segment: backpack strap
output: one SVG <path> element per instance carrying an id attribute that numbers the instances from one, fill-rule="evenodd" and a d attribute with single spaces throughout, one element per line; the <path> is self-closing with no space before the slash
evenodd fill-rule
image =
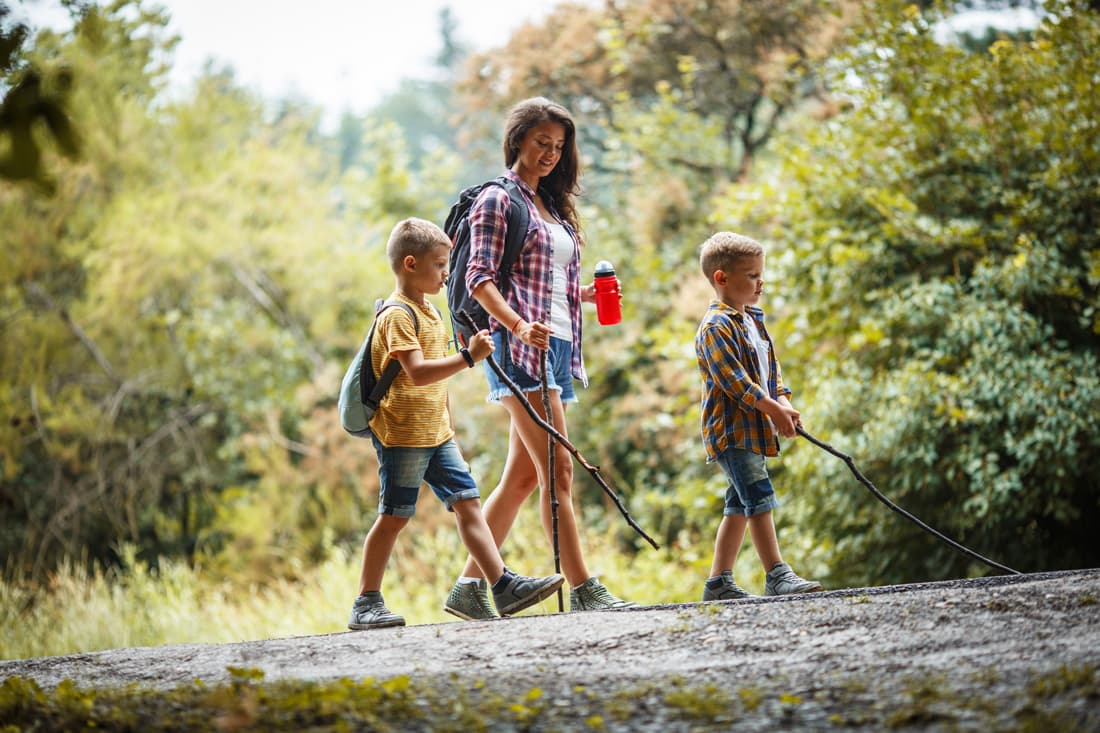
<path id="1" fill-rule="evenodd" d="M 507 191 L 510 197 L 512 205 L 509 212 L 505 244 L 498 270 L 498 279 L 496 284 L 502 295 L 506 296 L 512 271 L 526 240 L 527 229 L 529 224 L 529 212 L 526 200 L 515 181 L 506 176 L 500 176 L 494 181 Z"/>
<path id="2" fill-rule="evenodd" d="M 402 367 L 398 359 L 389 358 L 378 380 L 368 396 L 365 389 L 368 370 L 373 374 L 372 357 L 372 345 L 374 333 L 379 317 L 383 311 L 390 307 L 400 307 L 413 319 L 414 329 L 419 334 L 419 323 L 415 312 L 407 305 L 398 301 L 384 301 L 380 299 L 376 304 L 375 318 L 368 333 L 367 346 L 364 352 L 364 363 L 360 369 L 360 393 L 365 404 L 370 404 L 376 408 L 386 393 Z"/>

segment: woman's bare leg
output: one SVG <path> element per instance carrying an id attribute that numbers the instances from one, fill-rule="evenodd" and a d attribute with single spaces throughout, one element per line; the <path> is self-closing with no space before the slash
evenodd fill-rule
<path id="1" fill-rule="evenodd" d="M 482 506 L 483 514 L 498 548 L 502 546 L 518 514 L 520 508 L 538 484 L 538 475 L 525 447 L 522 442 L 514 425 L 510 425 L 509 434 L 509 450 L 504 469 L 499 483 Z M 484 577 L 478 564 L 469 556 L 462 574 L 467 577 Z"/>
<path id="2" fill-rule="evenodd" d="M 558 501 L 558 535 L 562 572 L 572 587 L 578 586 L 590 577 L 583 558 L 577 522 L 572 500 L 573 476 L 572 455 L 555 441 L 555 491 Z M 505 397 L 501 400 L 508 412 L 538 476 L 542 520 L 547 537 L 552 540 L 552 521 L 547 474 L 549 449 L 547 432 L 534 421 L 516 397 Z M 550 400 L 554 426 L 562 435 L 567 437 L 565 410 L 558 391 L 551 389 Z M 531 399 L 531 404 L 538 415 L 545 420 L 545 411 L 540 399 Z"/>

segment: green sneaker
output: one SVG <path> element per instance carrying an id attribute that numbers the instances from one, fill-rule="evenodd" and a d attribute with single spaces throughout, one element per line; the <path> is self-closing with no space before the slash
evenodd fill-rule
<path id="1" fill-rule="evenodd" d="M 709 578 L 704 585 L 704 590 L 702 598 L 703 602 L 721 600 L 732 600 L 752 597 L 751 594 L 737 585 L 733 578 L 732 571 L 723 571 L 717 578 L 721 583 L 713 589 L 710 582 L 716 578 Z"/>
<path id="2" fill-rule="evenodd" d="M 577 611 L 617 609 L 634 607 L 638 604 L 614 597 L 596 577 L 591 577 L 579 586 L 570 591 L 570 611 Z"/>
<path id="3" fill-rule="evenodd" d="M 464 582 L 456 582 L 449 594 L 444 606 L 443 610 L 465 620 L 480 620 L 493 619 L 499 617 L 491 605 L 488 595 L 488 582 L 484 579 L 478 579 L 476 583 Z"/>
<path id="4" fill-rule="evenodd" d="M 405 619 L 401 616 L 394 614 L 387 609 L 380 592 L 370 592 L 358 597 L 354 603 L 348 626 L 352 630 L 360 630 L 401 626 L 405 626 Z"/>

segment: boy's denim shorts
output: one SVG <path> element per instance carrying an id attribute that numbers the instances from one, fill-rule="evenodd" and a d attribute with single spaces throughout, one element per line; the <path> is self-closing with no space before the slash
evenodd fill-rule
<path id="1" fill-rule="evenodd" d="M 548 388 L 560 392 L 562 403 L 574 403 L 578 401 L 575 392 L 571 372 L 572 342 L 551 336 L 547 359 L 547 378 Z M 524 393 L 541 390 L 541 382 L 537 377 L 533 378 L 511 361 L 505 332 L 499 331 L 492 335 L 495 348 L 493 356 L 505 373 Z M 503 396 L 514 396 L 510 389 L 497 375 L 488 364 L 487 359 L 484 366 L 489 386 L 488 402 L 499 403 Z"/>
<path id="2" fill-rule="evenodd" d="M 717 461 L 722 467 L 730 482 L 725 497 L 724 515 L 743 515 L 748 517 L 769 511 L 779 506 L 773 487 L 766 469 L 764 456 L 750 451 L 736 448 L 728 448 L 717 457 Z"/>
<path id="3" fill-rule="evenodd" d="M 429 448 L 401 447 L 386 447 L 372 434 L 372 439 L 378 456 L 380 484 L 378 513 L 404 518 L 414 517 L 421 481 L 427 483 L 449 511 L 453 511 L 453 504 L 460 500 L 480 497 L 479 491 L 469 471 L 469 467 L 454 440 L 448 440 L 438 446 Z"/>

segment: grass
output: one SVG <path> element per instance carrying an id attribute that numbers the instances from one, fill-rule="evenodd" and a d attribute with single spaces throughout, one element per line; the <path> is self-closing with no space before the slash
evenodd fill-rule
<path id="1" fill-rule="evenodd" d="M 359 579 L 360 548 L 332 546 L 318 564 L 294 568 L 296 580 L 215 577 L 201 562 L 194 566 L 175 560 L 161 560 L 155 570 L 136 558 L 133 548 L 121 547 L 122 567 L 90 572 L 71 562 L 60 567 L 42 587 L 0 580 L 0 659 L 19 659 L 118 648 L 183 643 L 220 643 L 343 631 Z M 710 547 L 696 538 L 683 538 L 681 545 L 654 550 L 644 543 L 635 554 L 621 550 L 621 518 L 613 508 L 588 507 L 583 538 L 588 568 L 616 594 L 645 605 L 697 601 L 710 564 Z M 409 625 L 458 621 L 442 611 L 442 602 L 466 559 L 451 518 L 430 496 L 418 506 L 418 514 L 399 539 L 382 588 L 389 608 L 405 616 Z M 541 575 L 553 572 L 553 559 L 533 505 L 524 509 L 503 549 L 506 563 L 518 572 Z M 735 572 L 744 587 L 762 593 L 763 574 L 750 545 L 746 545 Z M 558 611 L 555 595 L 530 611 L 550 614 Z M 224 557 L 209 565 L 224 568 Z"/>

